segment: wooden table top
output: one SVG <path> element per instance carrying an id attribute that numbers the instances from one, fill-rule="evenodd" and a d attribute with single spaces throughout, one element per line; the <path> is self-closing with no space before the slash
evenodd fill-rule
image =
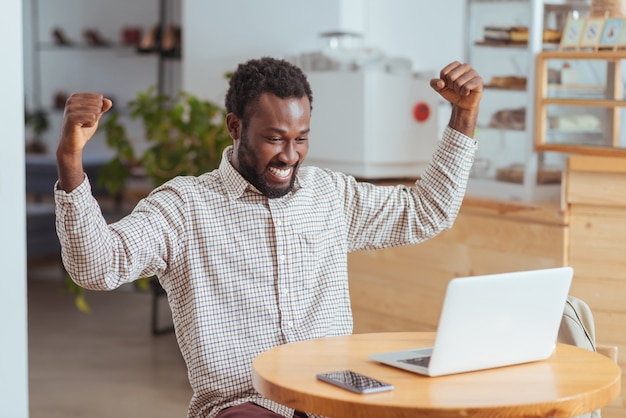
<path id="1" fill-rule="evenodd" d="M 258 392 L 270 399 L 293 408 L 336 418 L 349 417 L 459 417 L 463 416 L 482 417 L 561 416 L 577 415 L 597 409 L 609 403 L 620 394 L 621 370 L 616 363 L 603 355 L 572 346 L 558 344 L 554 353 L 548 360 L 488 370 L 437 377 L 427 377 L 380 364 L 368 358 L 368 354 L 409 349 L 432 345 L 435 334 L 431 332 L 418 333 L 374 333 L 316 339 L 278 346 L 258 356 L 253 363 L 253 385 Z M 365 395 L 356 394 L 317 380 L 315 374 L 346 369 L 352 370 L 394 384 L 395 390 Z"/>

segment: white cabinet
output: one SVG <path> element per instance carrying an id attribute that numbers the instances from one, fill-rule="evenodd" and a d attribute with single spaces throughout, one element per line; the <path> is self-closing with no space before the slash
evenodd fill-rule
<path id="1" fill-rule="evenodd" d="M 316 133 L 308 153 L 306 163 L 348 173 L 360 179 L 376 180 L 394 178 L 412 178 L 423 171 L 430 159 L 443 129 L 440 125 L 440 98 L 430 87 L 429 82 L 434 74 L 422 75 L 407 73 L 394 74 L 375 70 L 361 71 L 308 71 L 307 75 L 314 94 L 314 116 L 311 120 L 311 131 Z M 423 117 L 415 116 L 415 112 L 421 112 Z"/>
<path id="2" fill-rule="evenodd" d="M 468 187 L 468 195 L 504 200 L 535 201 L 557 200 L 560 196 L 561 158 L 534 151 L 534 87 L 535 57 L 544 47 L 544 2 L 537 0 L 467 0 L 467 60 L 483 77 L 485 85 L 476 134 L 479 146 Z"/>

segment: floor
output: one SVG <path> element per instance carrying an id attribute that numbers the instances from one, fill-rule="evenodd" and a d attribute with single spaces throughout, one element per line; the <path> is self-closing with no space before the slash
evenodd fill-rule
<path id="1" fill-rule="evenodd" d="M 86 297 L 91 313 L 83 313 L 76 308 L 73 295 L 64 290 L 60 263 L 55 259 L 28 263 L 29 376 L 30 418 L 76 418 L 184 417 L 192 394 L 187 378 L 186 369 L 173 333 L 152 336 L 150 321 L 152 295 L 129 286 L 112 292 L 87 292 Z M 171 319 L 166 305 L 161 305 L 161 324 L 167 324 Z"/>

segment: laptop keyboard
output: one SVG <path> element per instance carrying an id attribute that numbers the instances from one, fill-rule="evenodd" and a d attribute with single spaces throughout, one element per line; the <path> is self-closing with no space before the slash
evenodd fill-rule
<path id="1" fill-rule="evenodd" d="M 420 366 L 424 367 L 428 367 L 430 360 L 431 356 L 427 356 L 425 357 L 418 357 L 416 358 L 402 359 L 398 361 L 403 362 L 408 364 Z"/>

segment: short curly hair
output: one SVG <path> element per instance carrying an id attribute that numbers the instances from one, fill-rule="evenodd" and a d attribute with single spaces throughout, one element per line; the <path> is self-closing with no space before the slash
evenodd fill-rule
<path id="1" fill-rule="evenodd" d="M 312 107 L 313 98 L 310 85 L 305 75 L 301 69 L 285 60 L 268 57 L 263 57 L 259 59 L 253 59 L 239 65 L 231 77 L 225 99 L 225 105 L 227 113 L 232 113 L 247 123 L 251 111 L 263 93 L 271 93 L 282 99 L 289 98 L 301 98 L 307 96 Z"/>

